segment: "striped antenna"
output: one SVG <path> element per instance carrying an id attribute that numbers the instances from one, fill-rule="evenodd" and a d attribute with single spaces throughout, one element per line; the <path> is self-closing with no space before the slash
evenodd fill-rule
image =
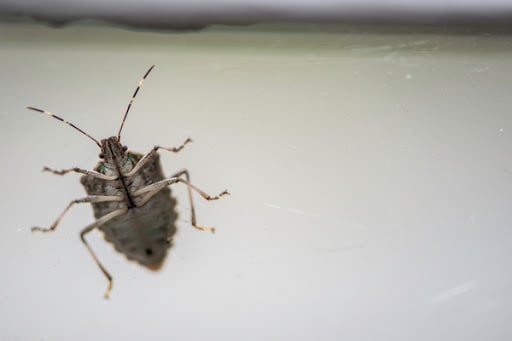
<path id="1" fill-rule="evenodd" d="M 87 133 L 82 130 L 72 123 L 50 112 L 40 109 L 34 107 L 28 106 L 27 109 L 42 113 L 54 118 L 70 126 L 78 131 L 92 140 L 101 148 L 103 148 L 102 147 L 99 141 Z"/>
<path id="2" fill-rule="evenodd" d="M 120 141 L 120 136 L 129 111 L 140 88 L 146 78 L 156 65 L 152 65 L 145 74 L 142 78 L 138 84 L 138 85 L 130 100 L 124 116 L 120 127 L 117 136 L 119 143 Z"/>

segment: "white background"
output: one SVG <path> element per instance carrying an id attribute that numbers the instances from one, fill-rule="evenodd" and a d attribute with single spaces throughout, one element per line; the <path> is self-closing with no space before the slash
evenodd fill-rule
<path id="1" fill-rule="evenodd" d="M 181 340 L 506 340 L 511 338 L 511 278 L 512 121 L 511 114 L 512 52 L 508 36 L 470 35 L 344 33 L 312 27 L 307 29 L 264 26 L 241 30 L 211 29 L 200 33 L 162 34 L 77 25 L 56 31 L 36 25 L 2 24 L 0 31 L 1 84 L 0 141 L 3 150 L 0 200 L 3 220 L 0 231 L 0 340 L 176 339 Z M 85 195 L 76 175 L 62 177 L 39 172 L 43 166 L 93 168 L 99 151 L 92 142 L 56 120 L 25 109 L 27 105 L 45 108 L 65 117 L 99 139 L 116 133 L 127 102 L 142 74 L 152 63 L 157 65 L 140 92 L 124 130 L 123 140 L 133 150 L 146 151 L 156 144 L 176 146 L 189 136 L 196 141 L 177 155 L 161 155 L 167 175 L 186 166 L 195 184 L 211 194 L 228 188 L 233 195 L 211 204 L 196 198 L 198 222 L 218 227 L 215 235 L 195 231 L 189 224 L 185 190 L 173 187 L 179 202 L 179 233 L 164 267 L 156 275 L 128 261 L 93 231 L 88 241 L 115 278 L 110 301 L 101 298 L 107 283 L 80 241 L 78 231 L 93 220 L 89 206 L 74 207 L 53 234 L 30 233 L 30 226 L 50 224 L 70 200 Z"/>

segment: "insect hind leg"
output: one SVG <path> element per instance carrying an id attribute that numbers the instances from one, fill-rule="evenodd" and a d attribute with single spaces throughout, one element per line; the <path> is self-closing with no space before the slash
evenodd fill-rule
<path id="1" fill-rule="evenodd" d="M 214 227 L 198 225 L 196 221 L 195 208 L 193 202 L 192 189 L 204 198 L 204 199 L 209 201 L 216 200 L 225 195 L 229 195 L 227 189 L 215 196 L 210 195 L 190 183 L 190 175 L 186 169 L 180 171 L 168 178 L 157 182 L 140 189 L 134 193 L 135 196 L 144 195 L 138 205 L 142 206 L 148 201 L 157 193 L 164 188 L 173 184 L 180 182 L 186 185 L 188 194 L 191 213 L 191 225 L 197 229 L 213 232 L 216 232 Z M 182 179 L 183 175 L 186 179 Z"/>
<path id="2" fill-rule="evenodd" d="M 113 279 L 110 274 L 102 264 L 90 246 L 85 238 L 85 235 L 94 229 L 118 216 L 126 213 L 128 208 L 123 208 L 109 213 L 87 226 L 80 232 L 80 237 L 82 241 L 98 266 L 107 279 L 108 283 L 107 289 L 104 295 L 105 298 L 108 299 L 113 286 Z"/>
<path id="3" fill-rule="evenodd" d="M 201 226 L 197 224 L 196 219 L 195 210 L 193 202 L 192 189 L 196 191 L 199 194 L 205 199 L 209 201 L 216 200 L 225 195 L 229 195 L 229 192 L 226 190 L 215 196 L 211 196 L 206 193 L 200 189 L 196 187 L 190 183 L 190 176 L 187 170 L 184 169 L 171 176 L 171 178 L 175 177 L 176 178 L 181 178 L 181 176 L 185 176 L 187 182 L 183 182 L 187 185 L 187 190 L 189 199 L 189 203 L 191 214 L 191 222 L 192 226 L 200 230 L 207 230 L 213 233 L 216 231 L 214 227 Z"/>

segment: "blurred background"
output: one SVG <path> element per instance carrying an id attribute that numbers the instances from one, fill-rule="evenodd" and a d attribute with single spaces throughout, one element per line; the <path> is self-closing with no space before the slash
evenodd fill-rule
<path id="1" fill-rule="evenodd" d="M 0 229 L 0 340 L 139 340 L 143 338 L 190 340 L 511 340 L 512 280 L 508 262 L 511 258 L 512 126 L 510 86 L 512 79 L 511 3 L 496 1 L 417 2 L 413 1 L 147 1 L 24 1 L 0 1 L 0 72 L 2 76 L 0 112 L 0 141 L 4 151 L 0 179 L 3 222 Z M 107 282 L 79 239 L 79 231 L 94 220 L 90 205 L 73 206 L 54 233 L 31 234 L 30 226 L 50 224 L 71 200 L 85 196 L 77 174 L 58 176 L 41 172 L 42 167 L 93 169 L 99 152 L 96 144 L 58 121 L 25 109 L 29 105 L 49 110 L 69 120 L 99 140 L 116 133 L 129 100 L 143 73 L 153 64 L 157 65 L 140 90 L 123 131 L 123 141 L 130 149 L 144 153 L 156 145 L 177 146 L 189 136 L 195 141 L 178 154 L 161 152 L 161 163 L 167 175 L 187 167 L 196 186 L 213 195 L 227 188 L 232 195 L 212 203 L 195 196 L 198 223 L 217 227 L 214 236 L 191 228 L 185 188 L 178 185 L 171 188 L 178 201 L 178 234 L 161 271 L 152 273 L 116 253 L 97 230 L 90 233 L 87 240 L 115 279 L 110 301 L 102 298 Z"/>

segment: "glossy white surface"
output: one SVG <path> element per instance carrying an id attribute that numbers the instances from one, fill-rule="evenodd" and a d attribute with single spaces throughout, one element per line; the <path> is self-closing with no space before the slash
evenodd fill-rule
<path id="1" fill-rule="evenodd" d="M 2 340 L 176 339 L 181 340 L 505 340 L 511 338 L 512 279 L 509 262 L 511 258 L 512 140 L 512 51 L 509 37 L 488 35 L 389 34 L 260 29 L 232 30 L 214 29 L 199 33 L 175 34 L 144 33 L 97 27 L 70 27 L 61 31 L 34 26 L 1 24 L 0 47 L 2 83 L 0 121 L 0 142 L 4 149 L 0 181 L 3 224 L 0 230 L 0 315 Z M 88 240 L 115 279 L 110 302 L 101 297 L 107 283 L 78 238 L 79 230 L 93 220 L 90 206 L 74 207 L 53 234 L 31 234 L 30 226 L 51 223 L 70 200 L 85 195 L 76 175 L 61 177 L 39 172 L 42 166 L 93 168 L 99 151 L 92 142 L 55 120 L 24 109 L 29 104 L 58 113 L 99 139 L 116 133 L 125 107 L 141 75 L 151 63 L 157 65 L 140 92 L 124 130 L 123 140 L 130 148 L 144 152 L 156 144 L 175 146 L 190 136 L 196 141 L 177 155 L 161 155 L 168 174 L 186 166 L 195 184 L 211 194 L 228 188 L 233 195 L 215 203 L 206 203 L 196 197 L 198 222 L 217 226 L 217 235 L 194 231 L 189 225 L 185 190 L 179 186 L 173 190 L 179 201 L 179 232 L 165 266 L 154 275 L 116 253 L 96 232 Z"/>

